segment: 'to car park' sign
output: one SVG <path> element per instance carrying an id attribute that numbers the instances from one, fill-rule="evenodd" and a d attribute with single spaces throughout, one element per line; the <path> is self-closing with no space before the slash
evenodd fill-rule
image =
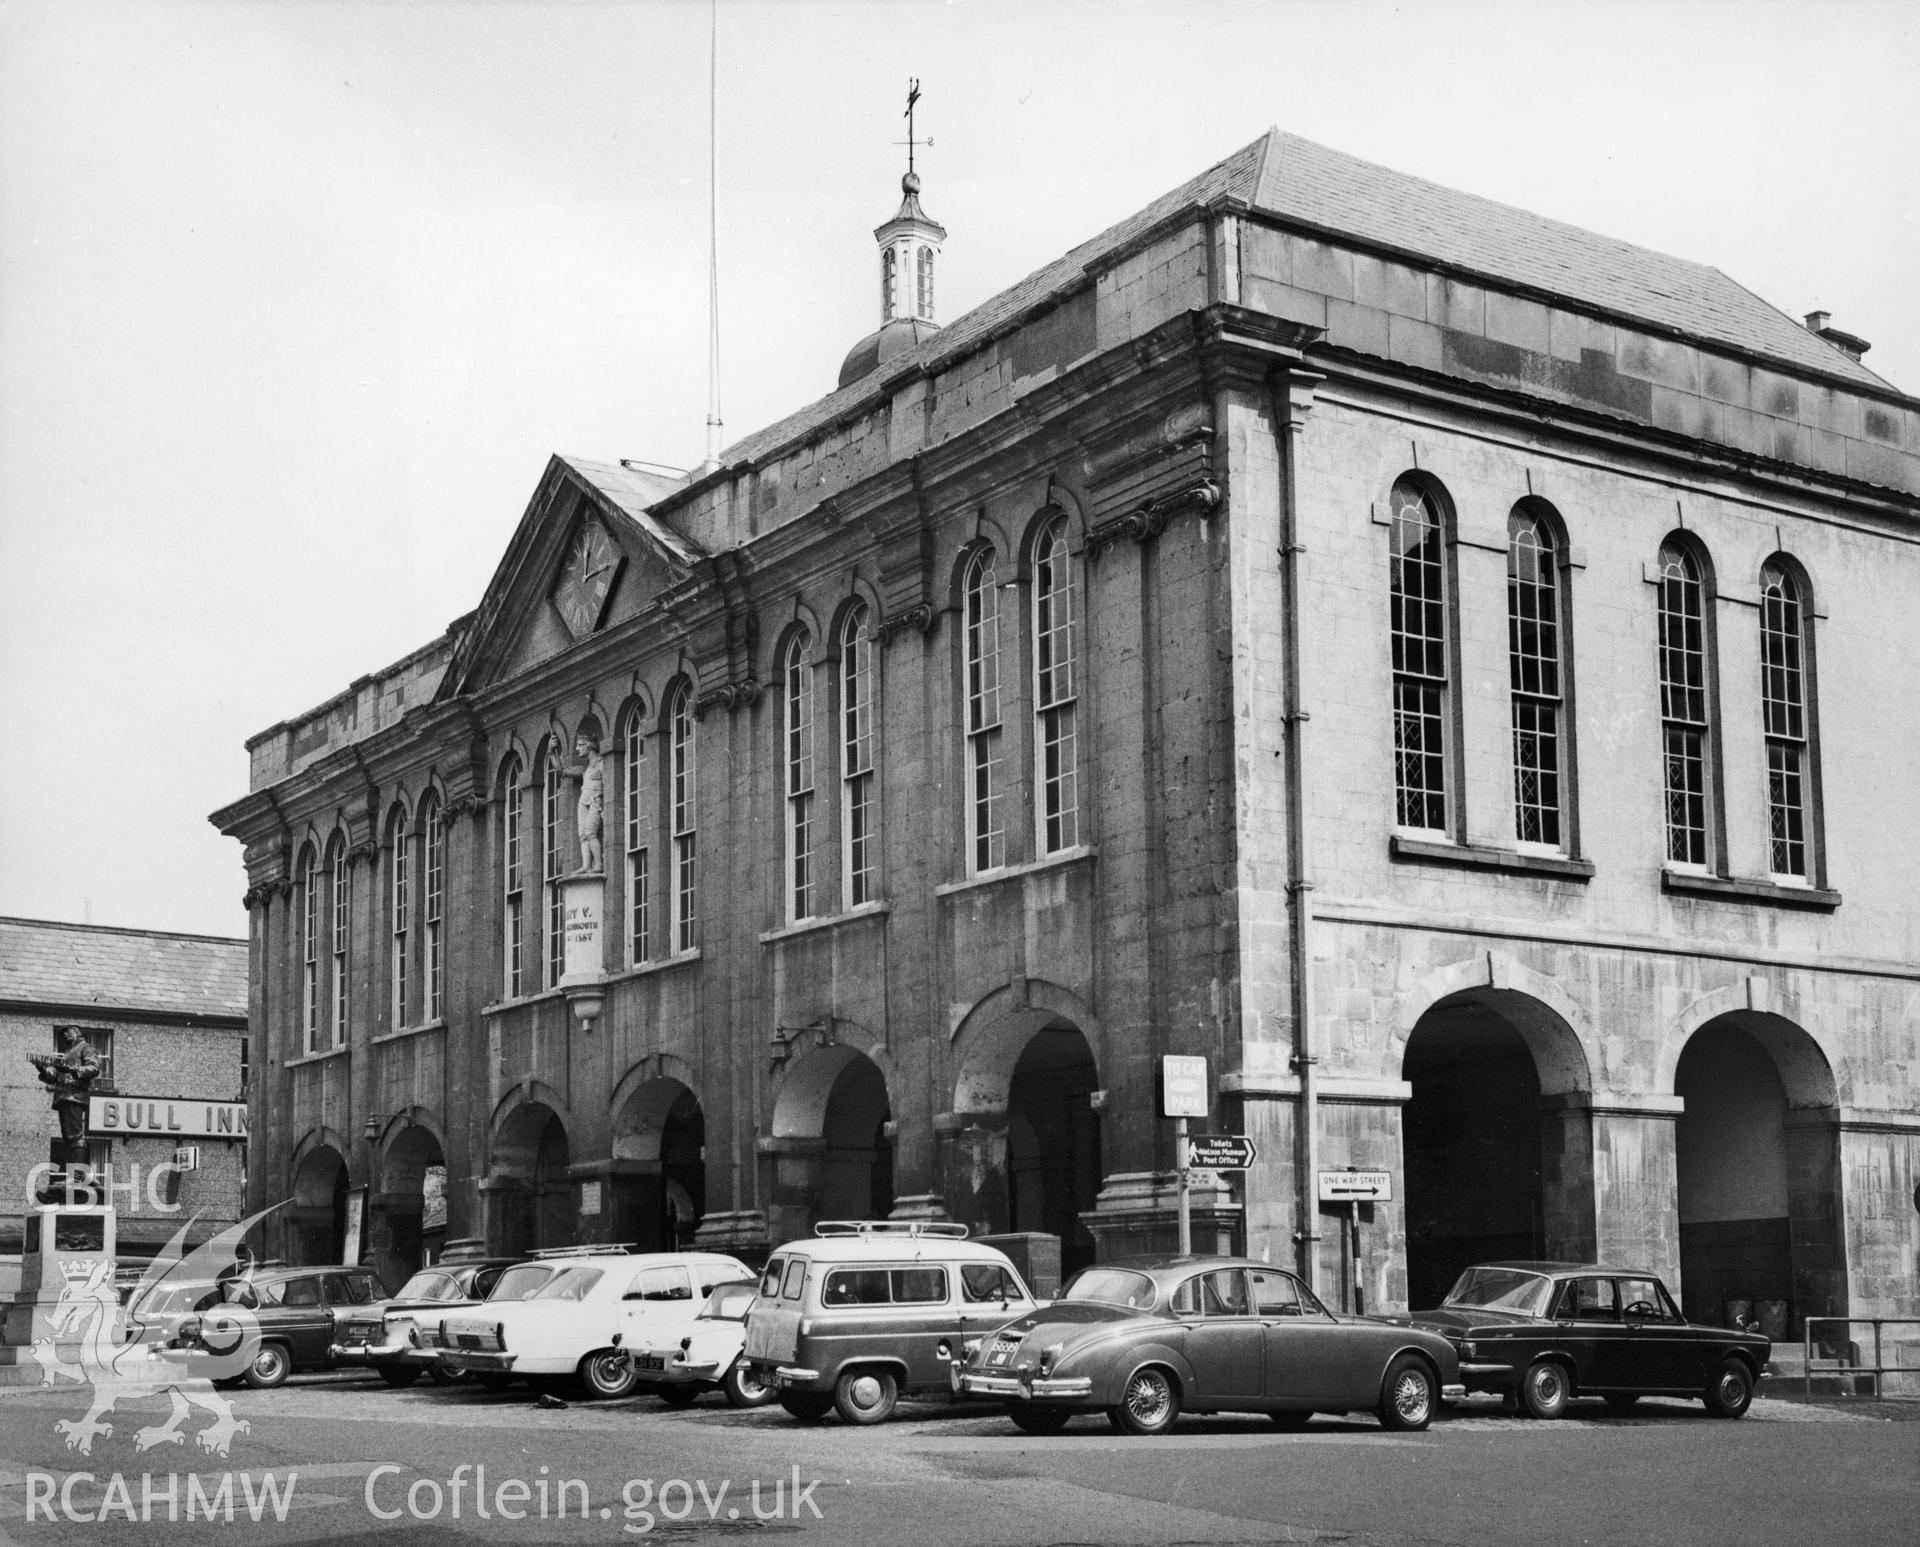
<path id="1" fill-rule="evenodd" d="M 1162 1061 L 1162 1088 L 1163 1116 L 1176 1118 L 1208 1116 L 1207 1069 L 1205 1056 L 1165 1055 Z"/>

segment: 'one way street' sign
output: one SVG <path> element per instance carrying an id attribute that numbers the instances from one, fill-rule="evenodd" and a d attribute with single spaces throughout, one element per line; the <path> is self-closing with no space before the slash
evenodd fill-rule
<path id="1" fill-rule="evenodd" d="M 1258 1151 L 1246 1135 L 1194 1135 L 1187 1138 L 1186 1167 L 1220 1171 L 1249 1169 Z"/>

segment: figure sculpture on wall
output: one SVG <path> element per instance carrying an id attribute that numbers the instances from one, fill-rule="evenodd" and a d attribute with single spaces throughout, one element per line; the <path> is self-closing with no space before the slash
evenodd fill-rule
<path id="1" fill-rule="evenodd" d="M 99 1056 L 76 1027 L 63 1028 L 64 1045 L 58 1053 L 29 1055 L 41 1081 L 52 1089 L 52 1105 L 59 1118 L 62 1142 L 69 1146 L 84 1144 L 87 1134 L 89 1091 L 104 1070 Z"/>
<path id="2" fill-rule="evenodd" d="M 562 765 L 564 774 L 580 784 L 576 810 L 576 833 L 580 850 L 579 874 L 599 874 L 603 869 L 604 785 L 604 759 L 596 739 L 583 734 L 576 738 L 573 758 Z M 552 756 L 559 757 L 563 746 L 556 731 L 551 737 Z"/>

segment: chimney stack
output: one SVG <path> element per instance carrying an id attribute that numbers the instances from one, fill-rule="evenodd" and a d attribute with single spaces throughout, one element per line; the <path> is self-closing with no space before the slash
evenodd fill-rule
<path id="1" fill-rule="evenodd" d="M 1822 310 L 1807 313 L 1804 320 L 1807 329 L 1832 344 L 1851 359 L 1858 363 L 1871 346 L 1866 340 L 1830 326 L 1830 313 Z"/>

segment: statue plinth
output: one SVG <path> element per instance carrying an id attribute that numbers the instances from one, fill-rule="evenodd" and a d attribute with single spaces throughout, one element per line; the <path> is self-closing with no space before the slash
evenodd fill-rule
<path id="1" fill-rule="evenodd" d="M 564 928 L 563 973 L 558 984 L 585 1031 L 591 1032 L 605 1001 L 604 952 L 602 934 L 606 884 L 603 872 L 583 872 L 561 878 L 560 886 Z"/>
<path id="2" fill-rule="evenodd" d="M 117 1246 L 116 1211 L 108 1205 L 71 1206 L 63 1203 L 43 1203 L 25 1212 L 21 1285 L 5 1316 L 3 1342 L 20 1348 L 52 1332 L 46 1316 L 58 1304 L 69 1279 L 86 1279 L 104 1262 L 111 1273 Z"/>

